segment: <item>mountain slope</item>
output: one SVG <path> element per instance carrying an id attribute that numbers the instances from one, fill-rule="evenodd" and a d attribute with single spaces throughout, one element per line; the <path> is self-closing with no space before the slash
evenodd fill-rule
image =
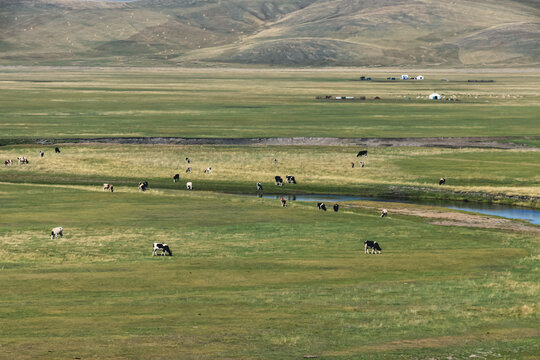
<path id="1" fill-rule="evenodd" d="M 452 66 L 503 65 L 530 66 L 540 63 L 539 43 L 540 35 L 540 7 L 536 1 L 455 0 L 451 2 L 435 2 L 423 0 L 143 0 L 128 2 L 107 2 L 76 0 L 3 0 L 0 4 L 0 64 L 79 65 L 140 65 L 251 64 L 297 66 L 313 65 L 384 66 Z"/>

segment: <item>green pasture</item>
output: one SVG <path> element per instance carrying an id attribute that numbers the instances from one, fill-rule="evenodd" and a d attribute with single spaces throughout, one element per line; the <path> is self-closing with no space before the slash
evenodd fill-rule
<path id="1" fill-rule="evenodd" d="M 386 81 L 386 76 L 399 76 L 400 70 L 302 70 L 166 69 L 89 69 L 1 68 L 0 73 L 0 142 L 4 143 L 39 138 L 69 138 L 157 136 L 229 138 L 314 136 L 327 137 L 395 137 L 522 136 L 539 137 L 540 89 L 538 72 L 462 73 L 454 71 L 419 71 L 427 77 L 424 81 Z M 317 96 L 366 96 L 364 101 L 315 100 Z M 460 101 L 431 101 L 426 98 L 435 91 Z M 496 80 L 492 83 L 468 83 L 467 79 Z M 360 75 L 373 76 L 374 81 L 358 81 Z"/>
<path id="2" fill-rule="evenodd" d="M 192 181 L 195 190 L 256 194 L 256 183 L 261 182 L 265 193 L 322 193 L 394 197 L 465 199 L 475 201 L 500 201 L 534 207 L 539 206 L 534 199 L 540 196 L 540 153 L 536 150 L 449 149 L 406 147 L 383 147 L 369 148 L 368 157 L 356 157 L 358 147 L 345 146 L 220 146 L 106 145 L 60 145 L 61 154 L 54 154 L 54 146 L 18 145 L 0 147 L 0 159 L 15 159 L 13 167 L 0 166 L 0 182 L 21 182 L 41 184 L 87 185 L 99 190 L 104 182 L 135 188 L 140 181 L 149 181 L 151 189 L 185 189 L 185 182 Z M 285 184 L 282 188 L 274 185 L 274 176 L 295 175 L 298 184 Z M 26 156 L 29 160 L 28 166 L 15 163 L 17 156 Z M 180 182 L 175 184 L 171 179 L 175 173 L 180 174 Z M 447 178 L 446 186 L 438 186 L 439 177 Z M 207 167 L 212 167 L 212 175 L 203 173 Z M 191 175 L 185 172 L 188 166 L 193 167 Z M 532 198 L 528 200 L 509 197 L 522 196 Z M 45 150 L 45 157 L 39 157 L 39 150 Z M 185 160 L 187 156 L 193 161 L 188 165 Z M 361 169 L 360 161 L 366 164 Z"/>
<path id="3" fill-rule="evenodd" d="M 363 207 L 343 203 L 340 213 L 318 211 L 313 203 L 291 202 L 283 209 L 277 200 L 205 192 L 153 189 L 141 194 L 131 187 L 118 186 L 114 193 L 103 193 L 96 186 L 0 183 L 0 255 L 0 359 L 64 359 L 68 358 L 133 359 L 300 359 L 308 355 L 322 359 L 469 358 L 473 355 L 486 358 L 531 359 L 539 354 L 539 239 L 535 226 L 523 231 L 435 225 L 427 218 L 392 214 L 381 220 L 377 202 Z M 151 257 L 152 242 L 168 242 L 173 252 L 173 257 Z M 377 240 L 384 249 L 382 255 L 364 255 L 363 240 Z M 50 228 L 63 225 L 65 237 L 50 241 Z M 428 207 L 410 205 L 413 209 L 430 211 Z"/>

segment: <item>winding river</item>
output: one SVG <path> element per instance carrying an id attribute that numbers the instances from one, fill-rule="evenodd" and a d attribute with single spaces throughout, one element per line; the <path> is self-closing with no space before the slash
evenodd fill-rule
<path id="1" fill-rule="evenodd" d="M 540 211 L 531 209 L 508 206 L 496 204 L 480 203 L 467 203 L 456 201 L 439 201 L 435 200 L 429 201 L 417 201 L 395 200 L 365 197 L 342 195 L 326 195 L 309 194 L 307 195 L 284 195 L 284 199 L 295 201 L 332 202 L 355 201 L 372 201 L 398 203 L 404 203 L 424 205 L 437 206 L 452 209 L 497 216 L 505 218 L 525 220 L 533 224 L 540 225 Z M 271 194 L 266 195 L 262 195 L 263 198 L 280 199 L 282 195 Z"/>

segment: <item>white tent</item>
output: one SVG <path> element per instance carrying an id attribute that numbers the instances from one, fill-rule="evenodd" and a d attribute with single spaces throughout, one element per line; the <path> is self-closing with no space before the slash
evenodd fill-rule
<path id="1" fill-rule="evenodd" d="M 416 78 L 416 80 L 424 80 L 424 76 L 420 75 L 419 74 Z"/>
<path id="2" fill-rule="evenodd" d="M 401 75 L 401 80 L 405 80 L 409 79 L 409 76 L 405 74 L 403 75 Z"/>
<path id="3" fill-rule="evenodd" d="M 443 97 L 440 94 L 436 93 L 431 93 L 433 94 L 429 95 L 429 99 L 434 100 L 439 100 Z"/>

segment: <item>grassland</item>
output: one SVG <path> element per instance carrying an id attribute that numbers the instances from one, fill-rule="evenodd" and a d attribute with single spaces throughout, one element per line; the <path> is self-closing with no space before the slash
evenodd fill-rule
<path id="1" fill-rule="evenodd" d="M 339 213 L 317 211 L 312 203 L 292 202 L 284 209 L 274 200 L 211 193 L 155 189 L 140 194 L 132 187 L 118 186 L 115 193 L 104 193 L 92 185 L 0 184 L 0 195 L 3 210 L 0 220 L 0 282 L 3 294 L 0 300 L 0 357 L 7 359 L 61 359 L 65 358 L 158 359 L 285 359 L 313 355 L 323 359 L 468 358 L 473 355 L 489 358 L 531 359 L 538 355 L 539 241 L 537 226 L 522 231 L 437 225 L 428 218 L 392 214 L 384 220 L 378 216 L 380 204 L 358 207 L 353 203 L 344 206 Z M 174 257 L 150 257 L 152 242 L 167 242 L 173 250 Z M 383 248 L 383 255 L 363 255 L 363 240 L 377 240 Z M 63 225 L 65 237 L 51 241 L 48 236 L 51 226 Z M 410 205 L 409 209 L 426 210 L 430 208 Z"/>
<path id="2" fill-rule="evenodd" d="M 417 71 L 427 77 L 425 81 L 357 81 L 360 75 L 368 75 L 378 79 L 399 75 L 404 70 L 297 70 L 213 70 L 87 69 L 3 68 L 0 72 L 0 143 L 16 142 L 22 139 L 49 138 L 160 136 L 229 138 L 317 136 L 332 137 L 408 137 L 502 136 L 533 137 L 526 140 L 518 139 L 520 143 L 536 143 L 540 133 L 537 115 L 540 111 L 540 79 L 537 71 L 465 73 L 453 71 Z M 315 100 L 316 96 L 324 95 L 367 96 L 367 101 L 344 102 Z M 447 97 L 454 96 L 461 101 L 428 101 L 427 96 L 435 90 Z M 467 79 L 492 79 L 495 83 L 467 83 Z M 382 100 L 373 100 L 377 95 Z M 441 81 L 444 77 L 452 81 Z"/>

